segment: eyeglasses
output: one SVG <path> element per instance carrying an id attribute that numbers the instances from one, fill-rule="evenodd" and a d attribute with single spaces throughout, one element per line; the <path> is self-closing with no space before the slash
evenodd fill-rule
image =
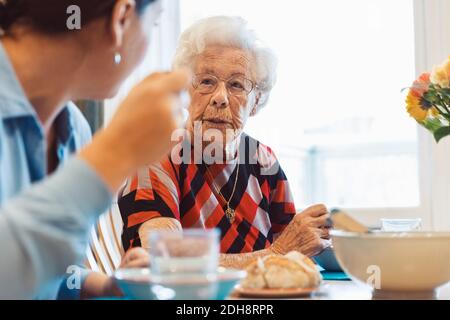
<path id="1" fill-rule="evenodd" d="M 250 80 L 241 75 L 237 75 L 233 76 L 226 80 L 217 77 L 211 74 L 203 74 L 196 74 L 193 78 L 192 84 L 194 88 L 202 94 L 207 94 L 211 93 L 215 91 L 220 81 L 224 81 L 226 85 L 227 90 L 230 95 L 248 95 L 254 89 L 258 87 Z"/>

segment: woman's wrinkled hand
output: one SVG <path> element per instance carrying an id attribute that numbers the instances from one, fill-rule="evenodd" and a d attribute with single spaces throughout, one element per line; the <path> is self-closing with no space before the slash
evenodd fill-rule
<path id="1" fill-rule="evenodd" d="M 293 250 L 298 251 L 310 257 L 318 254 L 331 244 L 329 237 L 329 228 L 327 225 L 327 220 L 329 217 L 328 209 L 323 204 L 320 204 L 309 207 L 295 216 L 291 222 L 274 242 L 270 248 L 271 251 L 276 254 L 285 254 Z"/>
<path id="2" fill-rule="evenodd" d="M 149 267 L 150 263 L 150 257 L 148 251 L 140 247 L 139 247 L 128 250 L 122 259 L 120 266 L 120 268 L 144 268 Z"/>

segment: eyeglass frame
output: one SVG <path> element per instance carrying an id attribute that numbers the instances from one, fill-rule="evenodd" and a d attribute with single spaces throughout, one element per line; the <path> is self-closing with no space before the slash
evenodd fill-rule
<path id="1" fill-rule="evenodd" d="M 230 92 L 228 87 L 226 84 L 227 84 L 229 80 L 233 79 L 234 77 L 241 76 L 246 80 L 250 82 L 252 86 L 250 90 L 250 91 L 247 92 L 244 88 L 243 92 L 245 92 L 247 96 L 254 90 L 259 88 L 259 86 L 253 81 L 249 79 L 242 75 L 238 74 L 233 75 L 227 79 L 223 79 L 213 74 L 209 73 L 197 73 L 199 74 L 195 74 L 192 78 L 192 87 L 196 90 L 198 90 L 198 84 L 197 87 L 194 84 L 194 79 L 202 75 L 208 75 L 213 77 L 225 83 L 226 87 L 227 91 L 230 95 L 236 96 L 240 94 L 235 94 Z M 219 82 L 218 80 L 216 85 L 214 89 L 210 92 L 204 93 L 200 93 L 203 94 L 208 94 L 212 93 L 217 89 Z"/>

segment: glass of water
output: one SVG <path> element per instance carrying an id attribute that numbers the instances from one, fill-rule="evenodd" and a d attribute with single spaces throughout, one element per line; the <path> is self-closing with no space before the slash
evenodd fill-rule
<path id="1" fill-rule="evenodd" d="M 182 231 L 152 231 L 149 236 L 152 286 L 152 292 L 156 298 L 161 300 L 182 299 L 194 300 L 197 299 L 213 299 L 217 292 L 217 274 L 219 255 L 219 238 L 220 232 L 216 229 L 186 229 Z"/>
<path id="2" fill-rule="evenodd" d="M 422 222 L 421 218 L 401 219 L 394 219 L 383 218 L 381 221 L 382 227 L 382 231 L 391 232 L 401 232 L 416 231 L 420 231 L 422 226 Z"/>

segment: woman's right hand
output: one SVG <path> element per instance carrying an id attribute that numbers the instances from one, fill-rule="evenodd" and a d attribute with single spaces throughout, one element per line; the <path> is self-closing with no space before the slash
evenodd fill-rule
<path id="1" fill-rule="evenodd" d="M 184 71 L 175 71 L 177 72 L 153 74 L 145 79 L 134 88 L 119 107 L 109 126 L 94 137 L 93 142 L 80 152 L 80 156 L 90 164 L 101 176 L 113 192 L 119 188 L 125 178 L 134 171 L 137 167 L 159 161 L 170 149 L 173 144 L 171 137 L 174 130 L 181 126 L 180 107 L 177 95 L 188 87 L 188 73 Z"/>
<path id="2" fill-rule="evenodd" d="M 329 234 L 327 229 L 325 228 L 329 214 L 327 208 L 321 204 L 320 204 L 309 207 L 300 213 L 295 215 L 293 219 L 271 246 L 269 250 L 274 253 L 283 255 L 293 250 L 298 251 L 310 257 L 318 254 L 323 250 L 330 245 Z"/>

